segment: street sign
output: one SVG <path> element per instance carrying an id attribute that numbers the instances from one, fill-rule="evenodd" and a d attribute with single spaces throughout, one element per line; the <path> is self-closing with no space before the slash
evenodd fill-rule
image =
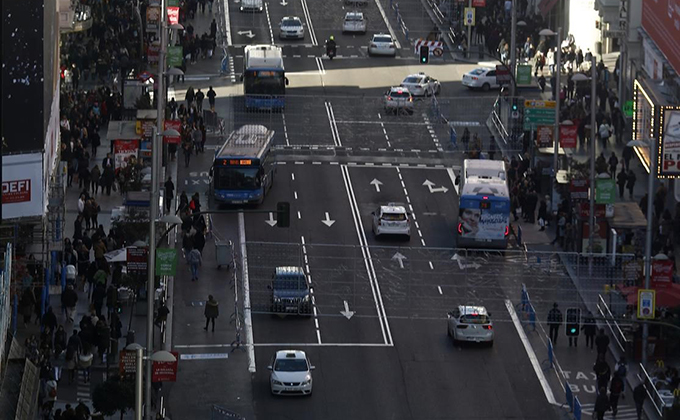
<path id="1" fill-rule="evenodd" d="M 472 0 L 472 3 L 473 7 L 485 7 L 486 5 L 486 0 Z"/>
<path id="2" fill-rule="evenodd" d="M 466 7 L 464 11 L 465 15 L 464 24 L 466 26 L 475 26 L 475 9 L 472 7 Z"/>
<path id="3" fill-rule="evenodd" d="M 518 64 L 516 71 L 516 81 L 517 85 L 530 85 L 532 81 L 532 66 L 527 64 Z"/>
<path id="4" fill-rule="evenodd" d="M 647 289 L 638 289 L 638 294 L 637 319 L 655 319 L 655 290 Z"/>
<path id="5" fill-rule="evenodd" d="M 524 107 L 524 130 L 527 131 L 535 129 L 540 125 L 547 125 L 554 124 L 555 120 L 555 108 L 556 104 L 555 101 L 533 100 L 525 100 Z"/>
<path id="6" fill-rule="evenodd" d="M 178 368 L 179 353 L 175 351 L 170 351 L 175 356 L 176 360 L 173 362 L 163 362 L 153 361 L 152 368 L 152 382 L 176 382 L 176 379 Z"/>
<path id="7" fill-rule="evenodd" d="M 615 202 L 616 188 L 615 180 L 610 178 L 596 178 L 596 204 L 612 204 Z"/>
<path id="8" fill-rule="evenodd" d="M 181 67 L 182 65 L 184 55 L 183 54 L 183 46 L 169 46 L 167 53 L 167 63 L 168 67 Z"/>

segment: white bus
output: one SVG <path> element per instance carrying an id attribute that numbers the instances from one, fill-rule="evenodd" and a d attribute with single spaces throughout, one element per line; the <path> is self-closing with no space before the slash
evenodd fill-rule
<path id="1" fill-rule="evenodd" d="M 285 71 L 281 47 L 273 45 L 249 45 L 244 48 L 244 68 L 242 78 L 244 84 L 245 106 L 249 109 L 283 109 L 285 105 L 285 90 L 288 80 L 285 76 Z"/>

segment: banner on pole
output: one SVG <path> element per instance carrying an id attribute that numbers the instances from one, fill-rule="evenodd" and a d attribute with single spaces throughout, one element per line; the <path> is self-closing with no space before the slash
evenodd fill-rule
<path id="1" fill-rule="evenodd" d="M 156 250 L 156 276 L 176 276 L 177 255 L 177 251 L 173 248 L 160 248 Z"/>

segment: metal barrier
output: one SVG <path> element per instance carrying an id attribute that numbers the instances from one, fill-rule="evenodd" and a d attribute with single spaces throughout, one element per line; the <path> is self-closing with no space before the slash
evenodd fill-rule
<path id="1" fill-rule="evenodd" d="M 659 416 L 663 417 L 663 414 L 665 405 L 663 400 L 661 396 L 655 386 L 651 378 L 642 364 L 639 364 L 640 371 L 644 376 L 637 375 L 639 379 L 644 382 L 648 397 Z"/>
<path id="2" fill-rule="evenodd" d="M 600 315 L 604 318 L 607 325 L 608 326 L 612 336 L 616 342 L 620 350 L 625 354 L 628 348 L 629 343 L 628 340 L 616 321 L 615 317 L 610 310 L 608 305 L 605 302 L 602 295 L 598 295 L 597 309 L 598 309 Z"/>

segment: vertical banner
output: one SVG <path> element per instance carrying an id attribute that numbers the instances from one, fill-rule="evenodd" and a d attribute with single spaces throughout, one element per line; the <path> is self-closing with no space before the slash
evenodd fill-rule
<path id="1" fill-rule="evenodd" d="M 553 126 L 547 126 L 543 125 L 537 127 L 537 146 L 540 148 L 551 147 L 553 144 Z"/>
<path id="2" fill-rule="evenodd" d="M 174 355 L 176 360 L 172 362 L 164 362 L 152 361 L 152 382 L 175 382 L 176 380 L 178 368 L 179 353 L 175 351 L 169 352 Z"/>
<path id="3" fill-rule="evenodd" d="M 610 178 L 596 178 L 596 204 L 612 204 L 615 202 L 616 188 L 615 180 Z"/>
<path id="4" fill-rule="evenodd" d="M 139 145 L 138 147 L 139 141 L 137 140 L 114 140 L 114 165 L 115 169 L 123 168 L 127 166 L 127 163 L 131 155 L 132 156 L 137 157 L 138 151 Z"/>
<path id="5" fill-rule="evenodd" d="M 181 133 L 181 122 L 178 120 L 164 120 L 164 130 L 173 129 Z M 173 143 L 178 144 L 182 141 L 180 136 L 164 136 L 164 143 Z"/>
<path id="6" fill-rule="evenodd" d="M 560 127 L 560 147 L 565 148 L 577 148 L 577 131 L 578 127 L 575 125 L 566 125 L 562 124 Z"/>
<path id="7" fill-rule="evenodd" d="M 673 272 L 673 268 L 674 264 L 673 260 L 652 260 L 651 286 L 655 289 L 666 288 L 671 286 L 672 282 Z"/>
<path id="8" fill-rule="evenodd" d="M 159 6 L 148 6 L 146 10 L 146 30 L 152 32 L 158 31 L 159 27 L 160 20 L 161 10 Z"/>
<path id="9" fill-rule="evenodd" d="M 169 46 L 167 50 L 167 65 L 169 68 L 176 67 L 181 67 L 184 55 L 183 54 L 183 46 Z"/>
<path id="10" fill-rule="evenodd" d="M 180 8 L 176 6 L 170 6 L 168 7 L 167 8 L 167 21 L 168 25 L 180 24 L 179 23 L 179 12 Z"/>
<path id="11" fill-rule="evenodd" d="M 158 276 L 176 276 L 177 255 L 177 251 L 173 248 L 160 248 L 156 250 L 156 262 L 155 260 L 156 274 Z"/>

